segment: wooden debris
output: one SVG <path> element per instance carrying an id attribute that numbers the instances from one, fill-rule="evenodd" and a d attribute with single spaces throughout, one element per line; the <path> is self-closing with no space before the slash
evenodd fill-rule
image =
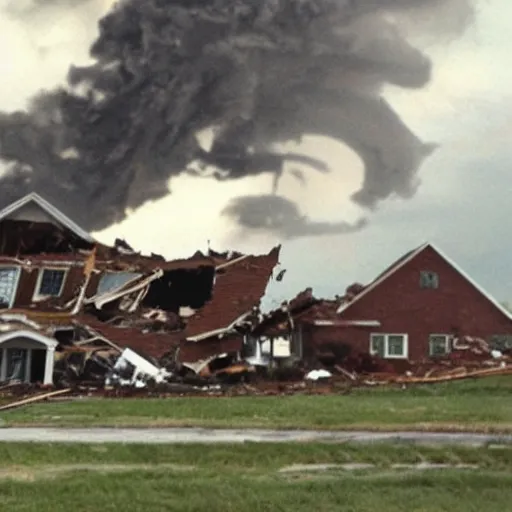
<path id="1" fill-rule="evenodd" d="M 53 397 L 67 393 L 71 391 L 71 387 L 66 389 L 59 390 L 34 396 L 10 403 L 0 407 L 0 411 L 6 410 L 19 407 L 47 399 Z"/>

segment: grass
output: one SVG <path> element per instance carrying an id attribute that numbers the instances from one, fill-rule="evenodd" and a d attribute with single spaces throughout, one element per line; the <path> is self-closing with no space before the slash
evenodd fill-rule
<path id="1" fill-rule="evenodd" d="M 87 399 L 70 402 L 57 402 L 36 404 L 0 414 L 5 426 L 87 426 L 134 427 L 194 426 L 228 428 L 258 427 L 265 428 L 305 428 L 331 430 L 366 429 L 373 430 L 419 430 L 493 432 L 512 432 L 512 376 L 502 376 L 402 389 L 397 388 L 359 389 L 348 395 L 241 397 L 204 398 L 200 397 L 119 399 Z"/>
<path id="2" fill-rule="evenodd" d="M 183 511 L 285 511 L 345 511 L 378 510 L 382 512 L 498 511 L 509 510 L 512 494 L 512 447 L 493 448 L 447 447 L 416 447 L 400 445 L 357 445 L 299 444 L 187 445 L 82 445 L 22 444 L 0 444 L 0 456 L 3 463 L 0 472 L 0 499 L 5 510 L 29 512 L 66 511 L 84 512 L 100 510 L 107 512 L 121 510 L 125 512 L 178 510 Z M 292 473 L 279 471 L 292 464 L 341 463 L 364 462 L 375 464 L 375 468 L 355 471 L 335 470 L 316 472 L 302 470 Z M 393 464 L 419 462 L 476 463 L 479 468 L 460 470 L 453 469 L 424 471 L 392 468 Z"/>
<path id="3" fill-rule="evenodd" d="M 466 464 L 477 464 L 482 468 L 498 470 L 512 470 L 512 445 L 480 447 L 462 446 L 428 446 L 397 443 L 364 445 L 359 443 L 332 444 L 328 443 L 250 443 L 205 445 L 200 443 L 183 445 L 177 444 L 129 444 L 116 443 L 94 444 L 40 443 L 0 443 L 0 458 L 3 468 L 13 466 L 34 467 L 76 464 L 107 464 L 138 465 L 151 464 L 156 465 L 173 464 L 177 466 L 190 466 L 203 470 L 256 471 L 276 470 L 290 464 L 343 463 L 372 463 L 381 468 L 387 468 L 396 463 L 416 463 L 420 462 Z"/>

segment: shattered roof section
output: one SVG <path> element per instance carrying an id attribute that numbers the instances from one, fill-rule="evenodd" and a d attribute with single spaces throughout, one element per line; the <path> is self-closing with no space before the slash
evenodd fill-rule
<path id="1" fill-rule="evenodd" d="M 297 312 L 314 304 L 320 302 L 320 299 L 315 298 L 312 292 L 312 288 L 307 288 L 298 294 L 292 300 L 288 302 L 288 310 L 291 312 Z"/>
<path id="2" fill-rule="evenodd" d="M 251 312 L 254 307 L 258 306 L 265 292 L 269 280 L 275 267 L 279 261 L 280 246 L 276 246 L 266 255 L 255 256 L 251 255 L 245 256 L 238 254 L 228 260 L 224 258 L 221 264 L 217 265 L 217 269 L 212 298 L 206 305 L 189 319 L 186 331 L 186 338 L 188 339 L 217 332 L 227 328 L 244 315 Z"/>
<path id="3" fill-rule="evenodd" d="M 99 270 L 116 271 L 127 271 L 150 272 L 160 268 L 164 271 L 181 270 L 194 270 L 203 267 L 209 267 L 213 268 L 215 264 L 213 259 L 207 257 L 172 260 L 168 261 L 160 257 L 137 254 L 120 254 L 115 249 L 97 243 L 97 249 L 95 261 L 95 269 Z M 23 255 L 23 263 L 32 262 L 36 263 L 45 262 L 65 262 L 78 265 L 84 264 L 90 255 L 90 251 L 76 251 L 78 252 L 56 253 L 46 253 Z M 0 263 L 12 263 L 13 257 L 0 255 Z"/>
<path id="4" fill-rule="evenodd" d="M 160 269 L 166 271 L 182 269 L 196 269 L 202 267 L 212 267 L 216 265 L 214 259 L 197 253 L 191 258 L 171 260 L 167 260 L 162 256 L 154 254 L 150 255 L 143 255 L 137 252 L 129 253 L 120 253 L 117 248 L 108 246 L 101 244 L 97 244 L 96 268 L 103 270 L 104 269 L 115 271 L 126 271 L 130 270 L 149 271 Z"/>
<path id="5" fill-rule="evenodd" d="M 324 320 L 335 321 L 340 319 L 337 314 L 337 310 L 340 304 L 338 301 L 332 300 L 322 300 L 317 303 L 313 304 L 309 308 L 298 314 L 293 319 L 302 323 L 313 323 L 320 320 Z"/>
<path id="6" fill-rule="evenodd" d="M 83 315 L 76 319 L 76 324 L 86 326 L 93 330 L 101 336 L 121 347 L 131 349 L 144 357 L 148 356 L 152 358 L 158 359 L 175 349 L 182 337 L 180 333 L 146 333 L 139 329 L 132 327 L 121 327 L 110 325 L 101 321 L 90 315 Z"/>
<path id="7" fill-rule="evenodd" d="M 241 253 L 236 251 L 232 251 L 218 252 L 209 248 L 207 256 L 214 261 L 216 266 L 221 265 L 230 261 L 232 261 L 244 256 L 245 255 Z"/>
<path id="8" fill-rule="evenodd" d="M 306 324 L 313 324 L 318 321 L 336 321 L 340 318 L 337 315 L 337 310 L 340 304 L 340 300 L 335 300 L 319 299 L 314 296 L 311 288 L 307 288 L 289 301 L 284 303 L 279 307 L 265 315 L 263 319 L 254 329 L 253 334 L 257 336 L 279 336 L 289 332 L 293 325 L 290 321 Z"/>
<path id="9" fill-rule="evenodd" d="M 289 301 L 283 302 L 281 306 L 271 311 L 264 315 L 262 320 L 255 328 L 253 332 L 256 335 L 277 336 L 289 330 L 289 321 L 290 317 L 294 318 L 301 313 L 307 310 L 320 301 L 320 300 L 314 297 L 312 292 L 312 288 L 307 288 Z"/>

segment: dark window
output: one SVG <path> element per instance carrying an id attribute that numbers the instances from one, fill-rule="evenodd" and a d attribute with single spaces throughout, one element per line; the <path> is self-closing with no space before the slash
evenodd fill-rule
<path id="1" fill-rule="evenodd" d="M 447 354 L 450 350 L 450 336 L 442 334 L 433 334 L 429 336 L 429 355 L 432 357 L 441 356 Z"/>
<path id="2" fill-rule="evenodd" d="M 44 268 L 41 278 L 38 294 L 42 296 L 53 296 L 57 297 L 60 295 L 65 275 L 65 270 L 45 269 Z"/>
<path id="3" fill-rule="evenodd" d="M 437 289 L 439 286 L 439 277 L 437 273 L 429 271 L 420 271 L 420 287 L 427 289 Z"/>
<path id="4" fill-rule="evenodd" d="M 383 335 L 371 335 L 371 341 L 370 352 L 372 355 L 376 355 L 382 358 L 386 357 L 385 356 L 385 345 L 386 337 Z"/>
<path id="5" fill-rule="evenodd" d="M 388 353 L 388 357 L 401 357 L 405 356 L 405 339 L 403 335 L 388 335 L 387 339 Z"/>
<path id="6" fill-rule="evenodd" d="M 26 362 L 28 355 L 28 351 L 25 349 L 17 349 L 11 348 L 7 350 L 7 381 L 14 380 L 25 381 L 26 373 Z"/>

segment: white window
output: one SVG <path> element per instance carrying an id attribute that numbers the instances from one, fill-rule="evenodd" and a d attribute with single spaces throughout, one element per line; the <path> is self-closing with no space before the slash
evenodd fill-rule
<path id="1" fill-rule="evenodd" d="M 0 308 L 9 308 L 13 306 L 15 300 L 20 271 L 19 267 L 0 267 Z"/>
<path id="2" fill-rule="evenodd" d="M 378 357 L 392 359 L 394 358 L 399 359 L 406 359 L 408 356 L 408 338 L 407 334 L 371 334 L 370 341 L 370 354 L 380 356 Z"/>
<path id="3" fill-rule="evenodd" d="M 450 342 L 451 336 L 446 334 L 431 334 L 429 337 L 429 356 L 432 357 L 445 355 L 451 351 L 451 346 Z"/>
<path id="4" fill-rule="evenodd" d="M 105 272 L 102 276 L 99 282 L 97 290 L 97 295 L 101 295 L 111 291 L 116 290 L 131 281 L 143 275 L 139 273 L 125 272 Z"/>
<path id="5" fill-rule="evenodd" d="M 48 268 L 44 268 L 40 270 L 36 287 L 36 291 L 34 295 L 34 300 L 38 300 L 50 297 L 59 297 L 62 292 L 67 272 L 67 269 Z"/>

